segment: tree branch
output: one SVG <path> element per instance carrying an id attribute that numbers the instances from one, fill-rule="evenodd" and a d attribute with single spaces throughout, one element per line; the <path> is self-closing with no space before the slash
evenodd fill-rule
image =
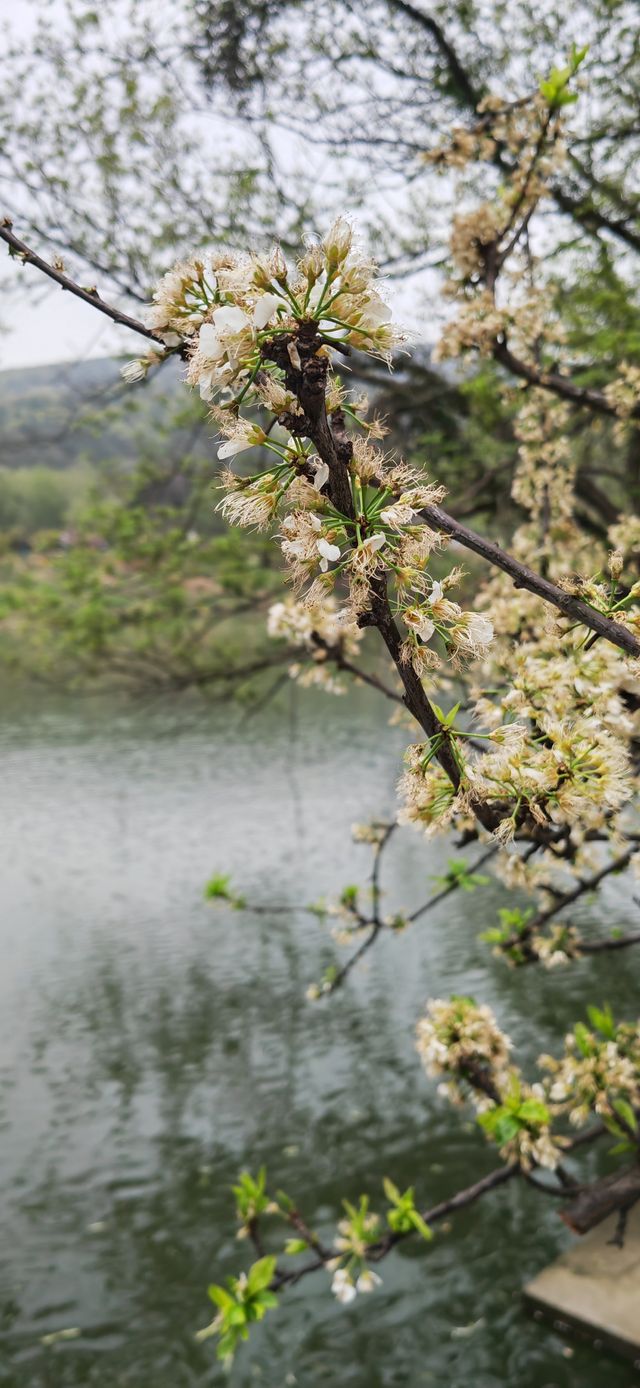
<path id="1" fill-rule="evenodd" d="M 427 31 L 434 40 L 438 50 L 448 66 L 450 76 L 460 95 L 466 104 L 475 110 L 482 96 L 482 92 L 474 86 L 457 53 L 438 22 L 431 16 L 424 13 L 407 0 L 388 0 L 391 9 L 401 14 Z"/>
<path id="2" fill-rule="evenodd" d="M 625 627 L 600 612 L 578 597 L 563 590 L 522 563 L 494 542 L 482 536 L 463 525 L 438 506 L 433 505 L 425 508 L 419 514 L 431 529 L 444 532 L 463 546 L 476 553 L 490 564 L 506 572 L 513 579 L 515 588 L 525 588 L 556 608 L 565 616 L 589 628 L 632 656 L 640 656 L 640 641 Z"/>
<path id="3" fill-rule="evenodd" d="M 636 849 L 631 847 L 626 852 L 610 862 L 589 878 L 580 879 L 575 887 L 566 893 L 556 894 L 552 906 L 538 913 L 536 917 L 529 921 L 519 933 L 515 933 L 501 946 L 506 950 L 512 947 L 521 946 L 534 936 L 562 910 L 575 902 L 587 893 L 595 890 L 607 876 L 623 871 L 629 864 Z M 622 948 L 640 941 L 640 934 L 633 934 L 617 939 L 580 943 L 577 947 L 580 954 L 603 952 L 610 949 Z M 529 962 L 535 962 L 538 956 L 533 953 Z"/>
<path id="4" fill-rule="evenodd" d="M 427 1225 L 431 1226 L 467 1207 L 497 1188 L 524 1174 L 519 1163 L 508 1163 L 492 1170 L 485 1176 L 421 1213 L 421 1217 Z M 336 1256 L 335 1249 L 331 1249 L 300 1268 L 289 1272 L 277 1271 L 273 1285 L 274 1291 L 286 1285 L 295 1285 L 304 1277 L 325 1267 L 327 1262 Z M 367 1258 L 378 1263 L 399 1243 L 412 1236 L 412 1230 L 405 1232 L 391 1232 L 367 1248 Z M 619 1183 L 617 1191 L 606 1193 L 607 1207 L 602 1209 L 601 1219 L 630 1198 L 630 1185 L 635 1189 L 635 1182 Z M 606 1131 L 605 1126 L 599 1123 L 570 1140 L 566 1151 L 573 1151 L 587 1145 L 601 1137 Z M 611 1182 L 611 1178 L 605 1178 L 580 1188 L 581 1197 L 588 1199 L 590 1210 L 605 1205 L 600 1200 L 599 1187 Z M 565 1212 L 571 1217 L 573 1205 Z"/>
<path id="5" fill-rule="evenodd" d="M 570 379 L 553 372 L 547 372 L 517 357 L 503 340 L 496 343 L 493 352 L 494 358 L 514 375 L 525 380 L 530 384 L 550 392 L 575 404 L 589 408 L 593 412 L 611 417 L 618 418 L 615 406 L 602 392 L 578 386 Z M 629 413 L 631 418 L 640 417 L 640 404 Z"/>
<path id="6" fill-rule="evenodd" d="M 81 287 L 64 272 L 57 269 L 13 234 L 11 218 L 4 218 L 0 223 L 0 237 L 8 246 L 11 255 L 20 259 L 23 263 L 33 265 L 62 288 L 93 307 L 113 321 L 157 343 L 164 349 L 165 345 L 161 337 L 142 323 L 102 300 L 97 290 Z"/>

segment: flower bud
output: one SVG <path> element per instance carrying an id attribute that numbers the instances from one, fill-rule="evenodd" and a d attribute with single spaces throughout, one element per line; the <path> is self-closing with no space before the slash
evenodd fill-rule
<path id="1" fill-rule="evenodd" d="M 608 566 L 612 579 L 616 581 L 618 580 L 623 569 L 624 559 L 623 553 L 619 550 L 614 550 L 609 556 Z"/>
<path id="2" fill-rule="evenodd" d="M 307 281 L 311 288 L 320 277 L 324 268 L 324 261 L 322 249 L 319 245 L 311 245 L 297 264 L 301 274 Z"/>
<path id="3" fill-rule="evenodd" d="M 351 226 L 344 218 L 338 217 L 323 240 L 323 246 L 327 265 L 329 269 L 336 269 L 347 257 L 351 248 L 353 234 Z"/>

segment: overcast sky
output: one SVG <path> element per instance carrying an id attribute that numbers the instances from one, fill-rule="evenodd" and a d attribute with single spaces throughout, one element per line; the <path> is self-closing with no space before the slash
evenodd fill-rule
<path id="1" fill-rule="evenodd" d="M 3 254 L 5 248 L 0 246 L 0 370 L 37 365 L 54 361 L 84 359 L 90 356 L 103 356 L 115 352 L 136 354 L 136 335 L 115 328 L 90 307 L 52 284 L 50 292 L 35 269 L 18 265 Z M 16 34 L 27 35 L 33 24 L 33 11 L 30 0 L 21 0 L 10 5 L 9 0 L 0 0 L 0 19 Z M 0 208 L 0 216 L 11 216 L 10 198 L 4 193 Z M 16 224 L 15 232 L 20 236 L 20 227 Z M 29 282 L 33 288 L 30 294 L 27 288 Z M 34 300 L 33 291 L 39 296 Z"/>
<path id="2" fill-rule="evenodd" d="M 51 291 L 34 303 L 27 295 L 27 291 L 3 295 L 0 313 L 0 369 L 4 370 L 62 360 L 73 360 L 104 356 L 114 353 L 130 353 L 133 357 L 139 350 L 139 337 L 123 329 L 117 329 L 90 307 L 53 285 Z M 8 268 L 26 284 L 27 275 L 36 278 L 38 272 L 27 267 L 20 270 L 11 262 Z"/>
<path id="3" fill-rule="evenodd" d="M 136 356 L 143 349 L 141 339 L 135 333 L 116 327 L 94 309 L 45 279 L 37 270 L 9 258 L 0 242 L 0 370 L 30 367 L 58 361 L 81 360 L 109 355 Z M 398 318 L 418 335 L 424 335 L 424 303 L 417 300 L 415 284 L 410 289 L 397 281 L 390 289 L 389 300 Z M 31 0 L 0 1 L 0 19 L 20 38 L 28 37 L 34 21 L 34 5 Z M 15 233 L 29 240 L 12 205 L 11 188 L 4 185 L 0 202 L 0 217 L 15 215 Z M 118 299 L 108 285 L 103 291 L 105 297 L 118 306 Z M 49 15 L 62 7 L 62 0 L 50 0 Z M 432 299 L 435 286 L 426 275 L 422 293 L 430 287 Z M 47 247 L 35 241 L 35 248 L 48 255 Z M 285 134 L 284 143 L 294 149 L 294 142 Z M 133 308 L 134 316 L 139 316 L 139 304 Z M 121 307 L 132 309 L 121 300 Z"/>

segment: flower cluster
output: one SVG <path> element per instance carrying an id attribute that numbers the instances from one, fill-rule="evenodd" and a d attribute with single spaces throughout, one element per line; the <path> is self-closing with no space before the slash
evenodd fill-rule
<path id="1" fill-rule="evenodd" d="M 548 526 L 547 540 L 549 548 L 554 547 L 558 532 L 558 527 L 572 520 L 573 514 L 573 482 L 577 464 L 567 433 L 569 411 L 564 402 L 551 399 L 540 390 L 532 390 L 519 410 L 513 427 L 518 441 L 518 464 L 512 486 L 512 499 L 530 514 L 530 524 L 539 523 L 542 517 L 553 518 L 553 524 Z"/>
<path id="2" fill-rule="evenodd" d="M 473 351 L 485 357 L 494 354 L 498 345 L 509 341 L 525 359 L 534 360 L 542 339 L 548 341 L 560 331 L 550 315 L 550 303 L 543 284 L 533 282 L 534 258 L 528 234 L 533 214 L 549 192 L 550 180 L 566 159 L 560 110 L 575 98 L 566 91 L 585 54 L 574 49 L 567 69 L 556 70 L 531 98 L 510 103 L 490 94 L 478 107 L 479 118 L 469 130 L 455 126 L 449 141 L 426 156 L 434 165 L 463 172 L 471 162 L 475 170 L 480 160 L 489 163 L 487 184 L 495 167 L 497 150 L 501 156 L 501 180 L 495 180 L 494 196 L 478 205 L 465 206 L 467 190 L 475 197 L 476 182 L 459 177 L 456 202 L 461 209 L 453 219 L 450 241 L 451 277 L 446 290 L 457 303 L 457 312 L 445 326 L 435 356 L 444 359 Z"/>
<path id="3" fill-rule="evenodd" d="M 225 1287 L 215 1284 L 209 1286 L 208 1293 L 217 1309 L 217 1314 L 212 1322 L 197 1333 L 196 1340 L 201 1342 L 216 1334 L 218 1338 L 217 1357 L 229 1366 L 239 1343 L 248 1339 L 251 1325 L 263 1319 L 267 1311 L 278 1305 L 278 1298 L 270 1288 L 276 1269 L 276 1257 L 264 1256 L 251 1266 L 248 1273 L 243 1272 L 237 1277 L 229 1277 Z"/>
<path id="4" fill-rule="evenodd" d="M 187 357 L 187 379 L 207 401 L 222 397 L 211 409 L 223 437 L 217 454 L 223 461 L 253 449 L 269 456 L 268 466 L 249 474 L 224 470 L 219 511 L 233 524 L 264 530 L 279 518 L 281 549 L 293 582 L 312 611 L 323 607 L 338 582 L 347 592 L 343 619 L 350 628 L 369 609 L 372 584 L 383 577 L 395 585 L 395 609 L 406 630 L 402 660 L 412 663 L 420 676 L 441 663 L 431 641 L 438 640 L 455 663 L 483 656 L 494 635 L 489 617 L 465 610 L 447 594 L 461 576 L 456 568 L 436 581 L 428 570 L 432 552 L 441 542 L 437 533 L 424 525 L 420 512 L 442 501 L 445 489 L 374 446 L 386 431 L 379 420 L 367 418 L 367 398 L 349 393 L 330 369 L 331 349 L 354 347 L 385 359 L 402 339 L 380 294 L 373 264 L 356 250 L 350 224 L 339 218 L 322 242 L 309 246 L 291 270 L 278 247 L 267 256 L 200 254 L 178 264 L 157 287 L 147 321 L 173 347 L 176 334 Z M 343 431 L 342 454 L 350 495 L 335 489 L 331 458 L 321 449 L 304 407 L 305 373 L 311 364 L 313 378 L 322 377 L 326 414 Z M 344 431 L 347 417 L 357 428 L 350 437 Z"/>
<path id="5" fill-rule="evenodd" d="M 437 654 L 427 645 L 436 632 L 455 666 L 470 658 L 483 658 L 494 639 L 493 623 L 486 615 L 473 611 L 465 611 L 455 602 L 446 597 L 446 592 L 459 580 L 460 571 L 452 570 L 442 582 L 433 580 L 423 600 L 402 608 L 402 619 L 409 632 L 403 650 L 406 659 L 410 659 L 417 671 L 421 673 L 427 668 L 436 668 L 441 663 Z"/>
<path id="6" fill-rule="evenodd" d="M 339 1256 L 327 1264 L 328 1270 L 332 1272 L 332 1290 L 337 1300 L 343 1304 L 348 1304 L 360 1293 L 371 1293 L 383 1280 L 366 1264 L 370 1247 L 378 1241 L 381 1231 L 380 1217 L 370 1210 L 368 1196 L 362 1195 L 357 1206 L 346 1200 L 342 1201 L 347 1215 L 338 1222 L 338 1234 L 333 1243 Z"/>
<path id="7" fill-rule="evenodd" d="M 380 296 L 374 264 L 356 250 L 351 226 L 340 217 L 321 243 L 310 245 L 291 270 L 277 246 L 268 256 L 221 254 L 197 255 L 175 266 L 157 286 L 146 324 L 162 335 L 180 335 L 191 347 L 188 378 L 207 400 L 231 383 L 247 383 L 259 359 L 260 342 L 275 335 L 295 333 L 302 323 L 315 323 L 326 341 L 351 345 L 386 359 L 402 337 L 391 324 L 391 312 Z"/>
<path id="8" fill-rule="evenodd" d="M 625 1024 L 615 1026 L 610 1010 L 589 1008 L 592 1029 L 579 1022 L 565 1038 L 565 1054 L 560 1060 L 547 1055 L 541 1057 L 540 1063 L 550 1076 L 547 1085 L 548 1100 L 560 1112 L 566 1112 L 573 1126 L 582 1127 L 594 1113 L 606 1121 L 618 1135 L 616 1126 L 622 1124 L 627 1133 L 636 1131 L 634 1112 L 640 1105 L 640 1026 Z"/>
<path id="9" fill-rule="evenodd" d="M 404 595 L 410 588 L 415 596 L 433 592 L 434 601 L 443 594 L 428 573 L 429 558 L 438 541 L 419 521 L 419 510 L 443 499 L 444 488 L 429 483 L 406 465 L 387 464 L 382 454 L 361 439 L 354 449 L 350 468 L 353 514 L 349 516 L 337 510 L 324 491 L 328 469 L 307 453 L 299 455 L 299 466 L 311 471 L 315 485 L 305 482 L 289 490 L 287 499 L 298 503 L 281 521 L 281 549 L 297 590 L 311 584 L 306 601 L 313 603 L 319 593 L 328 593 L 341 576 L 348 581 L 352 611 L 357 613 L 366 607 L 369 581 L 378 573 L 387 572 L 396 577 L 400 594 Z M 442 618 L 465 630 L 461 609 L 446 609 Z M 399 599 L 399 610 L 405 610 Z M 464 633 L 458 643 L 464 644 Z"/>
<path id="10" fill-rule="evenodd" d="M 547 934 L 534 933 L 530 943 L 533 951 L 546 969 L 553 969 L 567 965 L 571 960 L 580 957 L 580 936 L 575 928 L 562 922 L 553 926 Z"/>
<path id="11" fill-rule="evenodd" d="M 387 822 L 372 821 L 365 823 L 354 823 L 351 827 L 351 836 L 354 843 L 365 844 L 373 846 L 380 846 L 388 835 L 390 827 Z"/>
<path id="12" fill-rule="evenodd" d="M 607 399 L 612 404 L 620 418 L 627 420 L 640 405 L 640 367 L 628 362 L 621 362 L 618 368 L 618 376 L 604 388 L 604 392 Z"/>
<path id="13" fill-rule="evenodd" d="M 416 1030 L 416 1046 L 424 1067 L 430 1076 L 466 1076 L 468 1072 L 481 1073 L 492 1085 L 507 1068 L 511 1049 L 511 1041 L 501 1030 L 491 1009 L 485 1005 L 478 1005 L 471 997 L 455 996 L 448 1000 L 436 999 L 430 1001 L 425 1014 L 418 1022 Z"/>
<path id="14" fill-rule="evenodd" d="M 407 769 L 400 780 L 398 789 L 401 803 L 398 815 L 398 823 L 405 825 L 409 824 L 421 829 L 428 835 L 446 828 L 456 816 L 457 827 L 466 807 L 463 795 L 458 795 L 447 773 L 433 758 L 429 744 L 410 744 L 405 755 Z"/>
<path id="15" fill-rule="evenodd" d="M 525 806 L 535 821 L 542 824 L 579 817 L 583 824 L 588 825 L 594 812 L 597 818 L 603 810 L 616 809 L 628 800 L 630 792 L 630 766 L 626 750 L 615 737 L 586 718 L 560 723 L 556 718 L 540 713 L 537 720 L 538 730 L 514 748 L 507 742 L 496 750 L 467 763 L 466 772 L 474 797 L 488 801 L 501 797 L 512 807 L 510 815 L 505 816 L 500 836 L 506 843 L 514 836 L 517 813 Z"/>
<path id="16" fill-rule="evenodd" d="M 271 606 L 268 614 L 267 627 L 268 635 L 275 639 L 285 640 L 292 646 L 297 647 L 309 657 L 305 663 L 295 662 L 289 667 L 289 675 L 303 687 L 318 686 L 328 693 L 342 695 L 346 687 L 336 676 L 331 667 L 333 661 L 339 667 L 342 660 L 351 660 L 357 655 L 363 634 L 355 622 L 345 621 L 332 597 L 326 596 L 312 607 L 290 597 Z"/>
<path id="17" fill-rule="evenodd" d="M 561 1142 L 551 1135 L 551 1115 L 541 1086 L 528 1086 L 510 1061 L 511 1041 L 500 1029 L 490 1008 L 478 1005 L 469 997 L 453 997 L 448 1001 L 432 1000 L 416 1030 L 418 1051 L 429 1076 L 447 1076 L 447 1082 L 439 1088 L 455 1104 L 470 1096 L 476 1109 L 479 1123 L 488 1138 L 496 1143 L 504 1160 L 517 1162 L 525 1171 L 538 1164 L 553 1170 L 560 1158 Z"/>
<path id="18" fill-rule="evenodd" d="M 551 1133 L 552 1114 L 545 1100 L 544 1091 L 541 1085 L 530 1086 L 523 1082 L 518 1071 L 512 1067 L 501 1091 L 499 1101 L 489 1107 L 485 1107 L 478 1115 L 478 1122 L 488 1138 L 496 1143 L 504 1160 L 517 1163 L 525 1172 L 537 1165 L 553 1171 L 561 1159 L 564 1142 Z"/>

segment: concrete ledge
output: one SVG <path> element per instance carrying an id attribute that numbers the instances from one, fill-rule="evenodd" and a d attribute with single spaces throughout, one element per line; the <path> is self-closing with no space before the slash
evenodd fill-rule
<path id="1" fill-rule="evenodd" d="M 640 1203 L 629 1214 L 623 1248 L 610 1244 L 616 1230 L 617 1216 L 613 1215 L 577 1242 L 524 1288 L 525 1301 L 535 1314 L 551 1320 L 555 1329 L 563 1331 L 570 1327 L 589 1339 L 598 1348 L 605 1346 L 634 1361 L 634 1367 L 640 1368 Z"/>

